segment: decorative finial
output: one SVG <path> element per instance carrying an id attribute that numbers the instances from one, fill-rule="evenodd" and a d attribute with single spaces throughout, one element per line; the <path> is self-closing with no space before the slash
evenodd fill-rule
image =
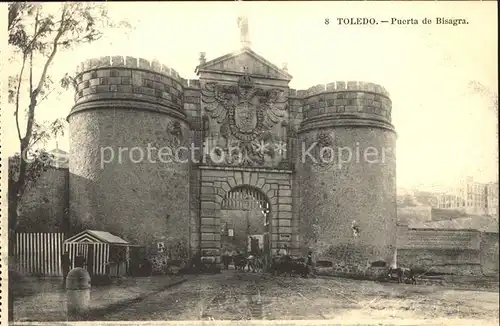
<path id="1" fill-rule="evenodd" d="M 288 71 L 288 66 L 287 68 L 288 64 L 289 63 L 285 62 L 282 64 L 282 70 L 287 71 Z"/>
<path id="2" fill-rule="evenodd" d="M 199 58 L 200 64 L 202 64 L 206 63 L 206 53 L 204 52 L 200 52 L 200 56 Z"/>
<path id="3" fill-rule="evenodd" d="M 238 17 L 237 21 L 239 29 L 240 29 L 240 41 L 243 48 L 250 48 L 251 44 L 249 34 L 249 30 L 248 19 L 246 16 L 242 15 L 243 16 Z"/>

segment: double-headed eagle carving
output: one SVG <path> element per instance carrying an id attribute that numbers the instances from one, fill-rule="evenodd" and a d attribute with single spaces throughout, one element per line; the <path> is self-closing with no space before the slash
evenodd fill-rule
<path id="1" fill-rule="evenodd" d="M 264 142 L 266 143 L 276 137 L 269 130 L 286 118 L 287 100 L 285 92 L 279 89 L 272 89 L 266 90 L 252 86 L 251 80 L 243 78 L 238 85 L 224 85 L 212 82 L 205 85 L 202 91 L 202 101 L 206 104 L 205 109 L 208 115 L 220 125 L 220 134 L 229 143 L 238 143 L 248 159 L 248 164 L 262 164 L 264 160 L 264 152 L 256 149 Z M 271 145 L 268 155 L 275 156 Z"/>
<path id="2" fill-rule="evenodd" d="M 263 133 L 267 131 L 286 117 L 286 105 L 287 99 L 284 91 L 279 89 L 264 90 L 259 88 L 251 87 L 244 87 L 228 85 L 222 85 L 215 83 L 207 83 L 202 91 L 203 95 L 203 102 L 207 104 L 205 108 L 210 117 L 214 119 L 224 127 L 230 128 L 228 136 L 232 136 L 241 141 L 251 141 L 256 139 Z"/>

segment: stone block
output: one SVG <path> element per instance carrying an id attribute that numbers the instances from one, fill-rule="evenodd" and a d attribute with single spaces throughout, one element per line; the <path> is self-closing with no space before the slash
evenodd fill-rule
<path id="1" fill-rule="evenodd" d="M 151 69 L 151 65 L 149 61 L 145 59 L 141 58 L 139 58 L 139 68 L 144 69 Z"/>
<path id="2" fill-rule="evenodd" d="M 227 181 L 229 185 L 231 188 L 231 189 L 237 186 L 237 184 L 235 178 L 231 176 L 230 178 L 229 175 Z"/>
<path id="3" fill-rule="evenodd" d="M 118 92 L 127 93 L 132 93 L 132 85 L 117 85 L 118 91 Z"/>
<path id="4" fill-rule="evenodd" d="M 252 172 L 250 179 L 249 184 L 253 186 L 255 186 L 257 182 L 258 174 L 254 172 L 253 174 Z"/>
<path id="5" fill-rule="evenodd" d="M 230 191 L 231 188 L 227 182 L 223 182 L 221 186 L 222 189 L 226 192 Z"/>
<path id="6" fill-rule="evenodd" d="M 290 219 L 290 221 L 293 217 L 293 216 L 292 212 L 286 212 L 280 211 L 278 215 L 278 217 L 281 219 L 279 220 L 284 219 Z"/>
<path id="7" fill-rule="evenodd" d="M 217 204 L 214 202 L 208 202 L 202 201 L 201 204 L 201 208 L 203 209 L 207 208 L 208 209 L 215 209 L 217 208 Z"/>
<path id="8" fill-rule="evenodd" d="M 267 193 L 270 189 L 271 191 L 271 186 L 269 184 L 265 184 L 265 185 L 261 187 L 262 192 Z"/>
<path id="9" fill-rule="evenodd" d="M 279 211 L 282 212 L 292 212 L 292 206 L 290 205 L 284 204 L 280 204 L 279 207 Z"/>
<path id="10" fill-rule="evenodd" d="M 292 226 L 291 219 L 279 219 L 278 222 L 279 226 L 282 227 L 290 227 Z"/>
<path id="11" fill-rule="evenodd" d="M 266 194 L 268 198 L 274 198 L 276 195 L 276 190 L 272 189 L 270 191 L 269 189 L 266 193 Z"/>
<path id="12" fill-rule="evenodd" d="M 215 192 L 214 188 L 212 187 L 202 187 L 201 189 L 201 193 L 204 194 L 214 194 Z"/>
<path id="13" fill-rule="evenodd" d="M 280 197 L 282 196 L 278 197 L 278 203 L 283 204 L 292 204 L 293 199 L 291 198 L 293 197 Z"/>
<path id="14" fill-rule="evenodd" d="M 201 215 L 204 216 L 214 216 L 216 215 L 216 211 L 215 209 L 211 209 L 201 208 Z"/>
<path id="15" fill-rule="evenodd" d="M 98 93 L 105 92 L 109 92 L 110 90 L 110 85 L 97 85 L 99 86 L 95 86 L 97 87 L 97 91 Z"/>
<path id="16" fill-rule="evenodd" d="M 234 176 L 235 181 L 237 185 L 241 185 L 243 182 L 243 178 L 242 173 L 238 172 L 236 172 Z"/>
<path id="17" fill-rule="evenodd" d="M 97 71 L 97 77 L 109 77 L 110 75 L 110 70 L 108 69 L 100 69 L 98 70 Z"/>
<path id="18" fill-rule="evenodd" d="M 138 63 L 137 58 L 131 57 L 126 57 L 125 62 L 127 63 L 125 63 L 127 67 L 134 68 L 138 67 Z"/>
<path id="19" fill-rule="evenodd" d="M 279 229 L 278 227 L 278 232 L 281 234 L 290 234 L 294 233 L 292 231 L 292 227 L 284 226 L 283 227 L 280 223 Z M 281 222 L 281 220 L 279 221 Z"/>
<path id="20" fill-rule="evenodd" d="M 202 217 L 201 220 L 201 225 L 204 226 L 212 226 L 216 225 L 216 223 L 215 218 L 211 217 Z"/>
<path id="21" fill-rule="evenodd" d="M 207 249 L 209 248 L 212 249 L 218 249 L 219 245 L 219 243 L 215 241 L 201 241 L 201 245 L 199 246 L 203 249 Z"/>
<path id="22" fill-rule="evenodd" d="M 248 185 L 250 184 L 250 174 L 251 176 L 250 172 L 243 172 L 243 181 L 242 179 L 243 184 Z"/>
<path id="23" fill-rule="evenodd" d="M 282 190 L 280 189 L 278 193 L 280 197 L 290 197 L 292 194 L 291 190 Z"/>
<path id="24" fill-rule="evenodd" d="M 120 77 L 109 77 L 108 80 L 108 84 L 112 84 L 116 85 L 121 84 L 122 80 L 122 78 Z"/>
<path id="25" fill-rule="evenodd" d="M 124 66 L 125 62 L 124 61 L 124 57 L 122 56 L 112 56 L 111 59 L 111 64 L 113 67 L 120 66 Z"/>
<path id="26" fill-rule="evenodd" d="M 215 238 L 215 233 L 202 233 L 201 236 L 201 240 L 204 241 L 213 241 L 217 240 Z"/>

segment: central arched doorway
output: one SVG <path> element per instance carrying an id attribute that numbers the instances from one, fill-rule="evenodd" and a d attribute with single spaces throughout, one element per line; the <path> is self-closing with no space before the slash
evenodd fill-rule
<path id="1" fill-rule="evenodd" d="M 221 254 L 230 253 L 234 254 L 237 251 L 248 253 L 257 250 L 266 258 L 270 252 L 271 208 L 270 203 L 266 196 L 257 188 L 246 185 L 242 185 L 234 188 L 229 191 L 223 199 L 221 206 Z"/>

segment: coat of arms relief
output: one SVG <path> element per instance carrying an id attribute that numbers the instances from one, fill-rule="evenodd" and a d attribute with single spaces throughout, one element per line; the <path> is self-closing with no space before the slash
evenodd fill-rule
<path id="1" fill-rule="evenodd" d="M 270 167 L 278 165 L 287 155 L 286 150 L 286 125 L 288 121 L 287 106 L 287 97 L 285 91 L 277 88 L 267 89 L 256 87 L 248 75 L 240 77 L 240 82 L 236 85 L 231 85 L 209 82 L 203 85 L 202 98 L 204 105 L 204 110 L 210 119 L 208 134 L 213 137 L 205 140 L 209 147 L 211 160 L 213 164 L 247 166 L 266 166 Z"/>

